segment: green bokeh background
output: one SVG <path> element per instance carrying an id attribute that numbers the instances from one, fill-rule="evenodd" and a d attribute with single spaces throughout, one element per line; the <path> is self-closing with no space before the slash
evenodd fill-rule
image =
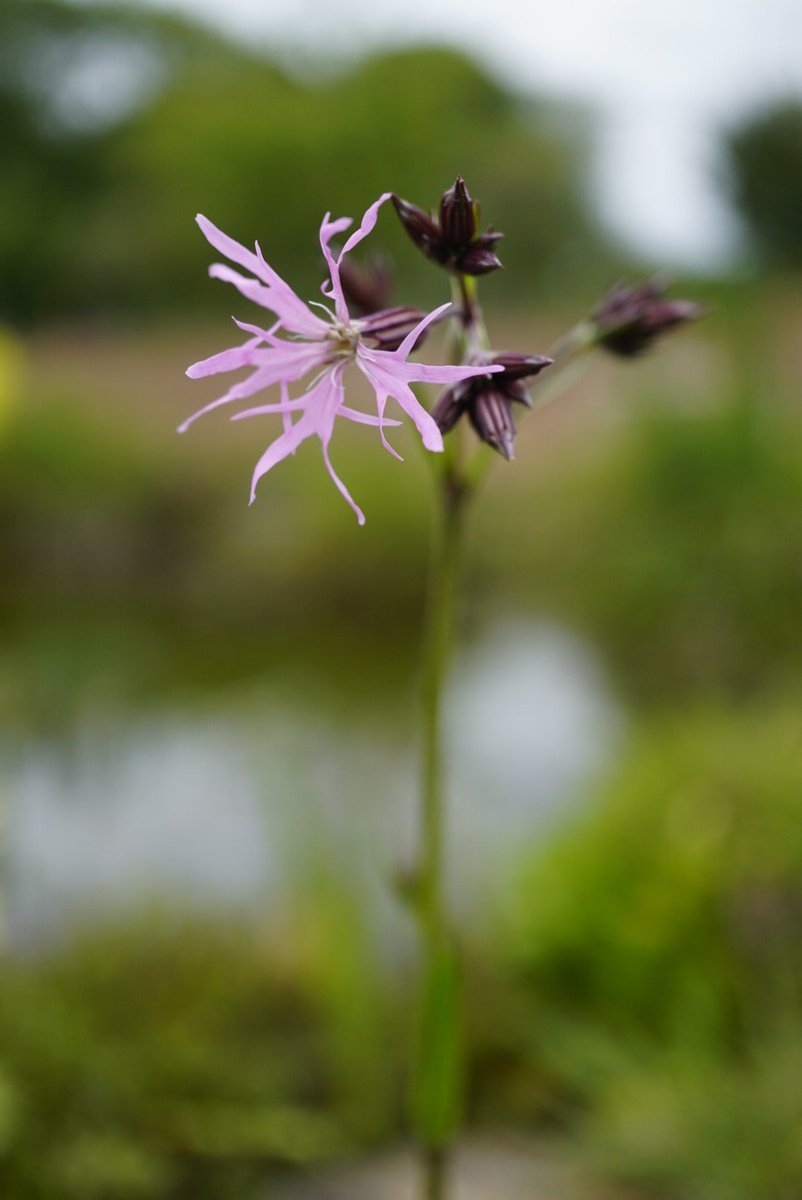
<path id="1" fill-rule="evenodd" d="M 307 296 L 322 277 L 315 236 L 323 210 L 357 215 L 386 187 L 428 207 L 460 171 L 504 237 L 505 271 L 482 285 L 496 346 L 543 353 L 616 277 L 638 268 L 599 231 L 585 178 L 595 114 L 513 96 L 455 51 L 428 47 L 370 59 L 340 74 L 303 80 L 191 23 L 117 6 L 72 7 L 52 0 L 5 0 L 0 16 L 0 704 L 8 761 L 22 746 L 72 752 L 79 732 L 180 710 L 194 714 L 267 683 L 302 705 L 306 696 L 366 729 L 392 720 L 414 745 L 415 665 L 432 487 L 426 463 L 403 433 L 404 467 L 384 458 L 365 429 L 338 434 L 337 463 L 370 519 L 360 532 L 310 452 L 263 481 L 257 506 L 245 509 L 255 431 L 209 420 L 177 440 L 174 426 L 214 392 L 182 378 L 184 365 L 229 343 L 232 295 L 203 277 L 210 256 L 191 219 L 198 207 L 243 242 L 258 236 L 268 259 Z M 610 767 L 548 835 L 518 846 L 480 918 L 463 930 L 469 1065 L 468 1137 L 515 1134 L 576 1166 L 589 1194 L 689 1200 L 795 1200 L 802 1188 L 802 687 L 802 434 L 799 408 L 802 332 L 798 108 L 786 104 L 730 133 L 730 184 L 749 228 L 748 258 L 728 276 L 682 281 L 682 290 L 709 304 L 706 321 L 635 365 L 600 359 L 556 405 L 523 425 L 515 464 L 496 463 L 471 526 L 460 630 L 468 639 L 498 617 L 524 615 L 557 622 L 589 643 L 626 718 Z M 401 1142 L 414 978 L 408 954 L 377 947 L 363 897 L 345 872 L 310 855 L 280 904 L 248 920 L 162 902 L 110 918 L 99 906 L 80 930 L 43 946 L 6 948 L 0 980 L 0 1193 L 9 1200 L 218 1200 L 283 1195 L 307 1178 Z M 67 67 L 80 53 L 131 53 L 148 60 L 158 83 L 129 114 L 84 120 L 63 99 Z M 419 258 L 387 212 L 372 239 L 393 261 L 398 303 L 441 301 L 447 282 Z"/>

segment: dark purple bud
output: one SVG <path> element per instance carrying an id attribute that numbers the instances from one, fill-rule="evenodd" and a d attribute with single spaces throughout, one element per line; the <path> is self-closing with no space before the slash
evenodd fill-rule
<path id="1" fill-rule="evenodd" d="M 417 206 L 394 195 L 393 202 L 399 217 L 410 238 L 428 258 L 451 271 L 474 276 L 485 274 L 502 266 L 493 248 L 503 235 L 490 229 L 479 235 L 477 231 L 479 205 L 471 197 L 462 178 L 457 176 L 455 184 L 444 193 L 440 203 L 439 221 Z"/>
<path id="2" fill-rule="evenodd" d="M 440 226 L 444 240 L 455 250 L 466 248 L 475 238 L 478 219 L 478 206 L 469 195 L 463 179 L 459 175 L 453 186 L 443 194 L 440 204 Z"/>
<path id="3" fill-rule="evenodd" d="M 506 236 L 503 233 L 496 231 L 490 227 L 485 232 L 476 236 L 474 240 L 474 243 L 483 247 L 493 247 Z"/>
<path id="4" fill-rule="evenodd" d="M 442 392 L 437 401 L 432 412 L 433 418 L 443 434 L 448 433 L 456 424 L 467 408 L 471 398 L 472 390 L 469 381 L 454 385 Z"/>
<path id="5" fill-rule="evenodd" d="M 376 347 L 385 350 L 396 350 L 406 336 L 422 321 L 426 314 L 422 310 L 411 307 L 397 307 L 373 313 L 359 320 L 358 325 L 363 336 L 372 340 Z M 424 341 L 431 326 L 425 328 L 416 340 L 414 350 Z"/>
<path id="6" fill-rule="evenodd" d="M 392 198 L 394 206 L 404 228 L 414 243 L 428 257 L 441 265 L 447 262 L 449 255 L 438 223 L 420 208 L 394 195 Z"/>
<path id="7" fill-rule="evenodd" d="M 526 355 L 509 352 L 494 355 L 491 361 L 492 365 L 500 365 L 504 367 L 503 380 L 505 384 L 538 374 L 544 368 L 552 364 L 553 360 L 547 356 Z M 494 378 L 498 382 L 498 374 Z"/>
<path id="8" fill-rule="evenodd" d="M 528 408 L 532 408 L 533 404 L 525 385 L 523 381 L 517 380 L 513 380 L 505 383 L 503 389 L 511 401 L 517 402 Z"/>
<path id="9" fill-rule="evenodd" d="M 596 323 L 596 343 L 615 354 L 626 357 L 634 357 L 644 352 L 663 334 L 701 316 L 703 312 L 702 306 L 687 300 L 663 300 L 666 285 L 657 279 L 635 285 L 620 284 L 609 291 L 594 311 L 592 320 Z"/>
<path id="10" fill-rule="evenodd" d="M 475 243 L 457 256 L 456 263 L 457 268 L 460 273 L 473 276 L 481 276 L 504 266 L 493 250 Z"/>
<path id="11" fill-rule="evenodd" d="M 374 258 L 367 267 L 361 266 L 350 256 L 344 258 L 340 266 L 340 279 L 349 310 L 353 315 L 362 316 L 389 308 L 392 289 L 392 278 L 388 264 L 384 259 Z"/>
<path id="12" fill-rule="evenodd" d="M 552 363 L 550 357 L 504 352 L 476 361 L 504 367 L 503 373 L 473 377 L 443 392 L 436 405 L 432 415 L 443 433 L 449 433 L 464 412 L 468 413 L 471 422 L 479 437 L 499 452 L 508 460 L 513 459 L 516 428 L 512 410 L 513 402 L 532 407 L 526 386 L 526 379 L 537 374 Z"/>
<path id="13" fill-rule="evenodd" d="M 514 457 L 514 444 L 516 429 L 510 399 L 506 392 L 488 384 L 475 394 L 469 409 L 469 414 L 472 425 L 481 439 L 499 452 L 509 461 Z"/>

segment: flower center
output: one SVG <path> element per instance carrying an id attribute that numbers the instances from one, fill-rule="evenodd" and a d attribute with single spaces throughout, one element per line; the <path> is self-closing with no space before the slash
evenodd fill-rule
<path id="1" fill-rule="evenodd" d="M 339 357 L 354 357 L 360 338 L 360 331 L 352 325 L 343 323 L 335 319 L 332 323 L 331 328 L 326 331 L 325 337 L 333 343 L 334 353 Z"/>

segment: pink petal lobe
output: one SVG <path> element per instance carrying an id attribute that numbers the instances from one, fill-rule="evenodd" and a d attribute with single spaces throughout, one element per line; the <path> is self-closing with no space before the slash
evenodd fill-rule
<path id="1" fill-rule="evenodd" d="M 216 263 L 209 267 L 209 276 L 233 284 L 241 294 L 253 302 L 274 312 L 281 322 L 289 331 L 309 337 L 320 337 L 327 329 L 326 323 L 316 316 L 295 294 L 288 286 L 280 290 L 246 277 L 224 264 Z"/>
<path id="2" fill-rule="evenodd" d="M 328 212 L 324 217 L 320 230 L 320 244 L 329 270 L 330 280 L 330 288 L 324 284 L 321 289 L 326 297 L 334 301 L 337 318 L 344 323 L 349 321 L 349 313 L 340 281 L 339 272 L 339 264 L 329 245 L 330 239 L 350 226 L 352 222 L 350 218 L 341 218 L 332 220 Z"/>
<path id="3" fill-rule="evenodd" d="M 355 513 L 359 524 L 364 525 L 365 515 L 353 499 L 345 485 L 334 469 L 329 456 L 329 445 L 333 431 L 335 419 L 341 408 L 344 395 L 344 389 L 342 379 L 344 366 L 335 366 L 331 372 L 324 375 L 313 390 L 316 394 L 316 404 L 319 409 L 317 431 L 322 447 L 324 462 L 329 475 L 340 493 Z"/>
<path id="4" fill-rule="evenodd" d="M 403 422 L 382 416 L 375 416 L 356 410 L 342 404 L 339 409 L 338 415 L 355 423 L 361 424 L 374 427 L 392 426 L 399 427 Z M 396 453 L 388 446 L 392 453 Z"/>
<path id="5" fill-rule="evenodd" d="M 372 231 L 376 224 L 380 207 L 391 198 L 392 193 L 383 193 L 365 212 L 359 227 L 349 236 L 338 257 L 337 263 L 339 267 L 345 254 L 349 252 L 367 236 Z"/>
<path id="6" fill-rule="evenodd" d="M 316 432 L 313 421 L 306 414 L 298 422 L 279 436 L 267 449 L 259 459 L 254 470 L 251 484 L 250 503 L 254 503 L 256 487 L 260 479 L 279 462 L 296 451 L 301 442 Z"/>
<path id="7" fill-rule="evenodd" d="M 503 365 L 457 366 L 444 366 L 430 365 L 413 362 L 408 362 L 395 365 L 393 369 L 408 382 L 422 382 L 444 384 L 450 384 L 478 376 L 487 376 L 504 371 Z"/>
<path id="8" fill-rule="evenodd" d="M 392 354 L 398 359 L 405 360 L 414 347 L 421 334 L 432 322 L 436 320 L 448 309 L 452 306 L 450 301 L 435 309 L 424 317 L 404 339 Z"/>
<path id="9" fill-rule="evenodd" d="M 202 407 L 178 426 L 178 431 L 183 433 L 200 417 L 221 406 L 250 396 L 275 384 L 297 380 L 322 363 L 327 349 L 315 343 L 281 343 L 282 349 L 265 348 L 259 351 L 260 361 L 255 371 L 247 378 L 232 386 L 224 395 Z"/>
<path id="10" fill-rule="evenodd" d="M 195 379 L 230 370 L 234 370 L 247 365 L 253 365 L 254 359 L 254 350 L 261 345 L 262 337 L 255 337 L 242 346 L 228 349 L 211 356 L 192 365 L 185 372 L 189 378 Z"/>
<path id="11" fill-rule="evenodd" d="M 256 255 L 219 229 L 207 218 L 201 214 L 197 214 L 196 221 L 202 232 L 211 245 L 227 258 L 248 270 L 255 275 L 262 277 L 268 283 L 272 282 L 271 278 L 263 273 L 262 265 Z"/>
<path id="12" fill-rule="evenodd" d="M 373 387 L 378 401 L 390 395 L 412 419 L 421 436 L 424 446 L 432 452 L 442 452 L 444 447 L 441 431 L 432 417 L 416 398 L 405 380 L 393 374 L 392 369 L 380 362 L 376 361 L 377 355 L 364 356 L 357 354 L 357 364 L 366 376 Z M 385 358 L 392 359 L 391 355 L 387 353 Z"/>
<path id="13" fill-rule="evenodd" d="M 233 414 L 230 419 L 235 422 L 256 416 L 276 414 L 289 414 L 309 408 L 307 395 L 305 395 L 292 400 L 288 398 L 243 410 Z"/>
<path id="14" fill-rule="evenodd" d="M 323 442 L 323 452 L 324 462 L 328 472 L 338 490 L 357 516 L 358 524 L 361 526 L 365 524 L 365 517 L 363 512 L 353 499 L 344 483 L 337 474 L 332 465 L 329 457 L 328 442 Z"/>

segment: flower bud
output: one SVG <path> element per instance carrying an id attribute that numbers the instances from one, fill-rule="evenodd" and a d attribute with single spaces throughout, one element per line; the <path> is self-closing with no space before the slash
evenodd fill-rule
<path id="1" fill-rule="evenodd" d="M 644 352 L 663 334 L 702 315 L 702 306 L 687 300 L 666 300 L 662 297 L 667 287 L 661 280 L 650 280 L 637 285 L 618 284 L 608 292 L 594 311 L 592 318 L 595 325 L 597 344 L 618 356 L 633 357 Z"/>
<path id="2" fill-rule="evenodd" d="M 488 365 L 501 365 L 505 370 L 491 375 L 474 377 L 453 386 L 442 393 L 436 404 L 432 415 L 442 433 L 448 433 L 466 411 L 474 429 L 480 438 L 499 452 L 509 461 L 514 457 L 514 443 L 516 428 L 512 407 L 515 402 L 531 407 L 524 380 L 537 374 L 553 362 L 549 357 L 511 353 L 501 353 L 482 360 Z"/>
<path id="3" fill-rule="evenodd" d="M 396 196 L 393 201 L 400 220 L 413 242 L 431 260 L 453 272 L 468 275 L 482 275 L 503 266 L 493 248 L 503 235 L 492 230 L 477 234 L 479 206 L 469 194 L 462 178 L 458 176 L 453 186 L 445 191 L 440 201 L 439 220 L 418 207 Z"/>
<path id="4" fill-rule="evenodd" d="M 476 235 L 478 219 L 478 206 L 469 195 L 463 179 L 459 175 L 453 186 L 443 194 L 440 204 L 440 225 L 443 237 L 452 247 L 467 247 Z"/>
<path id="5" fill-rule="evenodd" d="M 412 307 L 397 307 L 372 313 L 356 322 L 362 336 L 371 340 L 377 349 L 388 350 L 397 349 L 408 334 L 422 321 L 426 314 L 422 310 Z M 417 338 L 413 349 L 419 347 L 426 338 L 430 326 L 427 326 Z"/>
<path id="6" fill-rule="evenodd" d="M 505 368 L 502 377 L 505 383 L 536 375 L 543 369 L 552 364 L 553 360 L 549 357 L 537 355 L 526 355 L 508 352 L 493 355 L 491 365 L 500 365 Z M 498 380 L 499 375 L 493 377 Z"/>
<path id="7" fill-rule="evenodd" d="M 459 256 L 458 265 L 460 272 L 467 275 L 481 276 L 504 266 L 493 250 L 476 244 L 470 247 Z"/>
<path id="8" fill-rule="evenodd" d="M 394 195 L 392 198 L 394 206 L 404 228 L 414 243 L 429 258 L 443 266 L 447 262 L 448 254 L 438 223 L 417 206 Z"/>
<path id="9" fill-rule="evenodd" d="M 443 434 L 448 433 L 456 424 L 467 408 L 470 398 L 470 389 L 463 384 L 457 384 L 441 392 L 432 412 L 433 418 Z"/>
<path id="10" fill-rule="evenodd" d="M 340 265 L 340 280 L 349 310 L 353 315 L 362 316 L 389 308 L 392 290 L 392 279 L 390 269 L 385 259 L 376 257 L 366 266 L 361 266 L 349 257 L 345 257 Z"/>
<path id="11" fill-rule="evenodd" d="M 504 390 L 489 384 L 477 392 L 469 409 L 469 416 L 474 429 L 482 440 L 493 447 L 509 461 L 514 457 L 514 442 L 516 431 L 511 400 Z"/>

